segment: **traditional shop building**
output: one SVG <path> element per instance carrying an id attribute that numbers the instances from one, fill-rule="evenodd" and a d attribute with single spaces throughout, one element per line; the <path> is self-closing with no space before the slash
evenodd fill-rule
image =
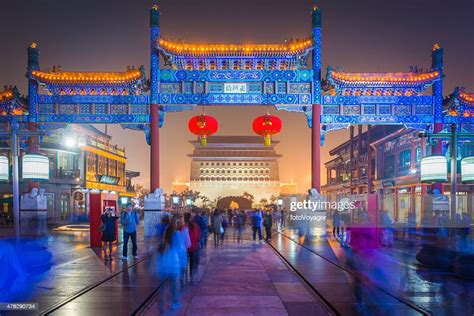
<path id="1" fill-rule="evenodd" d="M 425 206 L 427 199 L 432 198 L 432 193 L 430 185 L 420 183 L 420 162 L 422 157 L 432 155 L 432 145 L 428 143 L 427 138 L 418 138 L 418 132 L 410 129 L 399 129 L 399 130 L 371 144 L 377 149 L 377 176 L 374 182 L 374 188 L 379 194 L 380 209 L 387 210 L 391 218 L 398 222 L 406 222 L 410 211 L 415 211 L 417 223 L 421 221 L 426 211 L 434 211 Z M 474 186 L 461 183 L 460 168 L 460 160 L 464 157 L 472 156 L 474 152 L 474 146 L 471 141 L 459 142 L 457 193 L 457 213 L 466 212 L 472 215 Z M 442 185 L 442 191 L 449 195 L 450 185 L 446 183 Z M 443 156 L 447 151 L 447 144 L 443 144 Z"/>
<path id="2" fill-rule="evenodd" d="M 322 193 L 335 201 L 338 195 L 361 194 L 366 194 L 369 189 L 369 179 L 374 179 L 376 172 L 375 161 L 376 163 L 376 154 L 370 147 L 370 143 L 400 128 L 392 125 L 369 127 L 366 132 L 362 132 L 362 125 L 358 125 L 358 134 L 354 136 L 354 126 L 350 126 L 350 136 L 349 140 L 330 150 L 330 156 L 335 157 L 325 164 L 327 175 L 327 184 L 322 187 Z"/>
<path id="3" fill-rule="evenodd" d="M 126 171 L 126 161 L 125 150 L 111 142 L 111 136 L 104 133 L 91 125 L 69 125 L 68 127 L 54 130 L 41 140 L 40 154 L 48 157 L 50 165 L 50 172 L 49 181 L 41 182 L 40 186 L 45 189 L 45 195 L 47 199 L 48 217 L 48 224 L 67 222 L 87 221 L 89 212 L 89 193 L 107 193 L 118 202 L 120 197 L 131 197 L 136 196 L 130 180 L 140 174 L 136 172 Z M 11 183 L 0 183 L 0 193 L 3 199 L 3 213 L 11 213 L 11 203 L 8 198 L 11 197 Z M 0 155 L 10 156 L 10 148 L 8 142 L 2 142 Z M 28 192 L 28 183 L 21 181 L 19 190 L 22 194 Z"/>

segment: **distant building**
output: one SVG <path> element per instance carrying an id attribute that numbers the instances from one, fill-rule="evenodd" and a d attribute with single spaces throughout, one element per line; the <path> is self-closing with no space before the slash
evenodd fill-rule
<path id="1" fill-rule="evenodd" d="M 181 193 L 185 191 L 189 190 L 190 186 L 190 184 L 189 183 L 177 182 L 173 182 L 172 185 L 172 192 L 180 194 Z"/>
<path id="2" fill-rule="evenodd" d="M 126 171 L 126 164 L 127 160 L 124 149 L 111 143 L 111 137 L 91 125 L 71 125 L 66 128 L 52 131 L 50 135 L 43 137 L 40 146 L 40 154 L 48 157 L 50 164 L 50 181 L 40 183 L 41 188 L 44 188 L 47 199 L 48 215 L 48 224 L 67 222 L 84 221 L 88 219 L 88 191 L 96 190 L 113 192 L 122 197 L 130 197 L 136 194 L 130 180 L 140 174 L 136 172 Z M 0 183 L 0 197 L 2 197 L 3 205 L 2 212 L 11 216 L 12 209 L 11 192 L 12 188 L 11 183 Z M 20 181 L 20 190 L 22 194 L 28 192 L 28 185 L 27 181 Z M 9 146 L 4 142 L 0 149 L 2 155 L 9 155 Z"/>
<path id="3" fill-rule="evenodd" d="M 293 182 L 289 183 L 280 183 L 280 195 L 291 195 L 298 194 L 297 183 Z"/>
<path id="4" fill-rule="evenodd" d="M 206 147 L 201 147 L 199 141 L 190 141 L 194 148 L 193 153 L 189 155 L 191 158 L 190 189 L 198 191 L 212 200 L 219 197 L 234 196 L 240 196 L 247 192 L 253 195 L 255 203 L 263 198 L 267 199 L 272 195 L 280 195 L 279 164 L 278 160 L 281 156 L 275 152 L 275 146 L 280 142 L 274 141 L 271 146 L 264 146 L 262 137 L 256 136 L 210 136 Z"/>

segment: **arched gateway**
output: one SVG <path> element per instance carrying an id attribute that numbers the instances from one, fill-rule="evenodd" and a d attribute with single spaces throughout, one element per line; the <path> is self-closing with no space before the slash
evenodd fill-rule
<path id="1" fill-rule="evenodd" d="M 227 196 L 222 198 L 217 201 L 217 208 L 220 209 L 225 210 L 231 208 L 232 208 L 233 205 L 238 206 L 239 209 L 248 210 L 252 208 L 252 202 L 246 198 L 241 196 Z"/>
<path id="2" fill-rule="evenodd" d="M 58 69 L 51 71 L 42 70 L 39 63 L 39 50 L 34 43 L 28 49 L 28 110 L 1 116 L 1 122 L 28 123 L 29 130 L 57 128 L 72 123 L 120 124 L 125 128 L 144 131 L 151 148 L 151 191 L 160 187 L 159 140 L 159 128 L 163 123 L 167 112 L 178 112 L 192 109 L 197 105 L 274 105 L 277 109 L 305 114 L 312 134 L 311 179 L 312 187 L 320 191 L 320 147 L 328 131 L 347 127 L 351 124 L 399 124 L 418 129 L 440 131 L 445 128 L 444 124 L 463 124 L 465 129 L 472 129 L 473 116 L 443 114 L 442 96 L 443 72 L 443 49 L 436 44 L 431 51 L 431 65 L 427 71 L 412 70 L 404 73 L 350 73 L 328 68 L 326 79 L 321 77 L 321 13 L 319 8 L 313 7 L 312 14 L 311 32 L 306 39 L 292 41 L 282 44 L 219 44 L 201 45 L 169 41 L 160 36 L 160 12 L 157 5 L 150 10 L 150 73 L 149 84 L 145 78 L 144 68 L 127 70 L 123 72 L 69 72 Z M 5 96 L 0 99 L 2 105 L 12 107 L 25 107 L 25 102 L 16 94 L 7 91 Z M 33 136 L 30 148 L 33 153 L 38 144 Z M 160 68 L 160 54 L 165 60 L 164 67 Z M 311 68 L 307 64 L 310 55 L 312 59 Z M 46 92 L 39 92 L 40 85 Z M 15 129 L 19 124 L 12 124 Z"/>

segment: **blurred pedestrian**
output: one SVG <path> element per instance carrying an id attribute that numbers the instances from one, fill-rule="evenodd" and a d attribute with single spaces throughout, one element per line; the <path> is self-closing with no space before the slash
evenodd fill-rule
<path id="1" fill-rule="evenodd" d="M 223 245 L 225 240 L 226 240 L 226 233 L 227 229 L 229 226 L 229 222 L 227 217 L 225 216 L 223 216 L 222 219 L 222 228 L 220 237 L 221 239 L 221 245 Z"/>
<path id="2" fill-rule="evenodd" d="M 185 248 L 181 233 L 178 227 L 178 223 L 175 217 L 171 220 L 171 224 L 167 227 L 163 236 L 162 242 L 159 246 L 157 260 L 157 272 L 161 280 L 165 280 L 168 279 L 170 283 L 170 288 L 172 300 L 171 308 L 172 310 L 180 308 L 182 306 L 179 302 L 179 295 L 177 287 L 178 280 L 180 279 L 181 268 L 183 265 L 181 253 L 184 248 Z M 165 312 L 165 299 L 166 295 L 161 295 L 161 311 L 163 315 Z"/>
<path id="3" fill-rule="evenodd" d="M 200 249 L 204 248 L 206 243 L 207 243 L 208 227 L 208 219 L 206 214 L 205 216 L 205 211 L 196 210 L 193 218 L 193 222 L 197 224 L 199 226 L 201 234 L 200 243 Z M 206 220 L 203 218 L 206 217 Z"/>
<path id="4" fill-rule="evenodd" d="M 118 219 L 118 217 L 113 208 L 109 207 L 106 207 L 104 212 L 101 217 L 102 223 L 101 229 L 102 233 L 103 249 L 105 261 L 112 260 L 112 244 L 115 240 L 116 242 L 115 224 Z M 109 254 L 107 257 L 107 249 L 109 249 Z"/>
<path id="5" fill-rule="evenodd" d="M 184 218 L 186 224 L 187 224 L 189 231 L 190 242 L 190 246 L 188 249 L 189 267 L 189 271 L 190 283 L 192 286 L 193 282 L 194 275 L 199 266 L 199 258 L 201 234 L 201 231 L 198 225 L 194 222 L 195 217 L 191 218 L 191 214 L 187 213 Z"/>
<path id="6" fill-rule="evenodd" d="M 191 242 L 189 233 L 189 229 L 187 225 L 184 221 L 182 217 L 178 216 L 176 218 L 178 228 L 181 234 L 181 239 L 182 237 L 184 247 L 178 251 L 178 254 L 180 259 L 181 269 L 180 280 L 181 288 L 184 288 L 185 284 L 186 276 L 186 270 L 188 266 L 188 251 L 191 246 Z M 183 214 L 186 216 L 188 213 Z"/>
<path id="7" fill-rule="evenodd" d="M 272 235 L 271 237 L 272 232 L 271 231 L 273 223 L 273 219 L 270 210 L 267 210 L 264 216 L 263 220 L 263 224 L 265 228 L 266 235 L 266 239 L 267 241 L 271 240 Z"/>
<path id="8" fill-rule="evenodd" d="M 394 240 L 392 228 L 392 221 L 386 210 L 382 212 L 381 219 L 381 223 L 383 228 L 382 231 L 382 245 L 385 246 L 393 246 L 393 240 Z"/>
<path id="9" fill-rule="evenodd" d="M 214 244 L 216 249 L 219 245 L 220 237 L 223 232 L 222 221 L 223 223 L 223 218 L 218 209 L 215 209 L 211 220 L 212 222 L 211 224 L 214 235 Z"/>
<path id="10" fill-rule="evenodd" d="M 415 235 L 416 231 L 416 215 L 415 211 L 411 210 L 408 214 L 407 222 L 408 224 L 408 232 L 409 236 L 411 236 Z"/>
<path id="11" fill-rule="evenodd" d="M 238 215 L 237 213 L 236 219 L 236 223 L 237 241 L 238 243 L 242 242 L 242 236 L 245 225 L 246 217 L 244 209 L 243 211 L 242 209 Z"/>
<path id="12" fill-rule="evenodd" d="M 171 222 L 171 214 L 163 213 L 165 214 L 162 214 L 160 223 L 158 224 L 156 228 L 157 234 L 157 242 L 159 245 L 162 241 L 164 233 Z"/>
<path id="13" fill-rule="evenodd" d="M 336 237 L 340 235 L 340 230 L 341 222 L 340 213 L 338 209 L 334 210 L 332 218 L 333 226 L 333 236 Z"/>
<path id="14" fill-rule="evenodd" d="M 251 222 L 253 234 L 253 239 L 255 242 L 257 233 L 258 233 L 259 240 L 262 241 L 263 237 L 262 236 L 262 217 L 259 211 L 260 210 L 255 209 L 251 218 Z"/>
<path id="15" fill-rule="evenodd" d="M 281 222 L 281 229 L 286 228 L 286 213 L 284 209 L 282 208 L 280 212 Z"/>

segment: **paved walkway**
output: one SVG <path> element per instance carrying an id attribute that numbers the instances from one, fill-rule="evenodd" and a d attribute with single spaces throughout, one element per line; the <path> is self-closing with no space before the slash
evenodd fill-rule
<path id="1" fill-rule="evenodd" d="M 301 281 L 284 263 L 275 253 L 271 247 L 264 243 L 246 240 L 242 243 L 228 241 L 226 245 L 215 249 L 211 246 L 204 250 L 202 256 L 201 269 L 194 286 L 187 286 L 181 294 L 180 301 L 183 305 L 180 309 L 169 313 L 173 315 L 297 315 L 327 315 L 328 313 Z M 160 307 L 160 297 L 156 297 L 154 302 L 144 314 L 151 315 L 163 314 Z M 167 304 L 165 313 L 169 311 L 169 304 Z M 171 301 L 166 296 L 166 302 Z M 168 294 L 161 292 L 161 296 Z"/>
<path id="2" fill-rule="evenodd" d="M 410 245 L 405 242 L 396 242 L 393 248 L 382 247 L 362 252 L 354 252 L 341 246 L 329 233 L 329 237 L 315 238 L 307 235 L 302 244 L 306 249 L 301 247 L 284 237 L 274 240 L 275 246 L 294 263 L 295 267 L 332 303 L 339 308 L 342 314 L 354 307 L 361 311 L 369 310 L 374 307 L 378 310 L 390 310 L 391 314 L 398 314 L 404 315 L 417 313 L 373 286 L 383 289 L 388 293 L 409 303 L 420 307 L 434 315 L 472 315 L 474 308 L 474 285 L 472 281 L 460 278 L 452 272 L 427 268 L 419 265 L 415 257 L 421 243 L 417 242 Z M 350 271 L 355 271 L 367 281 L 361 282 L 356 280 L 350 275 L 328 261 L 332 262 Z M 296 231 L 287 230 L 282 233 L 295 240 L 299 239 Z M 313 250 L 328 260 L 322 259 L 309 250 Z M 319 269 L 311 268 L 315 266 Z"/>
<path id="3" fill-rule="evenodd" d="M 96 283 L 127 269 L 134 261 L 131 256 L 129 262 L 123 262 L 119 259 L 122 255 L 122 238 L 121 227 L 119 227 L 119 244 L 114 244 L 114 258 L 113 262 L 103 260 L 101 248 L 93 249 L 89 247 L 89 231 L 72 231 L 66 232 L 52 231 L 46 236 L 34 242 L 47 248 L 52 255 L 51 266 L 50 270 L 32 280 L 25 286 L 12 293 L 13 301 L 24 302 L 34 302 L 39 303 L 39 312 L 42 312 L 76 294 L 80 291 Z M 143 258 L 153 250 L 153 245 L 149 241 L 144 244 L 142 230 L 140 226 L 138 233 L 139 238 L 138 243 L 139 255 Z"/>

